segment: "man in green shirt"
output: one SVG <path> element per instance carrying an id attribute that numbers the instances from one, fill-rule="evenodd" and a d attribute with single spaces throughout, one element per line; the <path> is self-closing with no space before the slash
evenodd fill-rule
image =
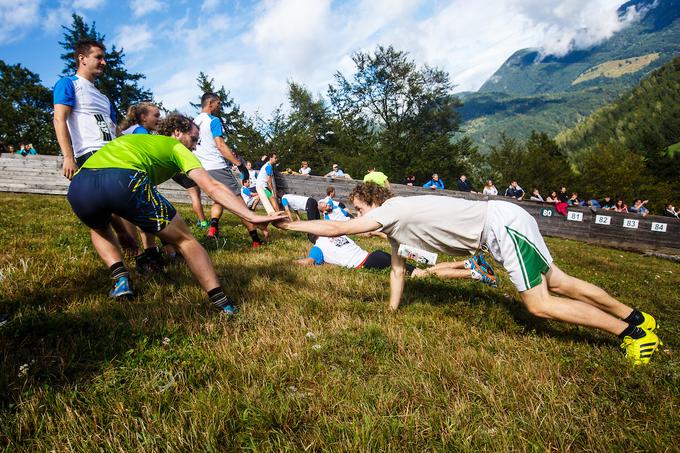
<path id="1" fill-rule="evenodd" d="M 253 213 L 229 190 L 210 176 L 190 150 L 194 148 L 199 137 L 198 128 L 191 120 L 181 115 L 170 115 L 159 124 L 159 135 L 132 134 L 123 136 L 108 143 L 87 160 L 72 180 L 67 197 L 75 214 L 91 229 L 92 242 L 100 257 L 110 269 L 114 283 L 110 296 L 116 298 L 134 296 L 128 273 L 123 263 L 123 257 L 110 225 L 113 213 L 126 219 L 146 232 L 155 234 L 162 240 L 175 246 L 183 255 L 189 268 L 208 295 L 212 304 L 222 312 L 233 315 L 237 310 L 232 299 L 224 294 L 207 252 L 196 240 L 175 208 L 158 192 L 155 186 L 169 179 L 178 172 L 183 172 L 214 200 L 238 216 L 253 223 L 266 223 L 285 216 L 260 216 Z"/>
<path id="2" fill-rule="evenodd" d="M 366 182 L 370 182 L 374 183 L 379 186 L 384 187 L 389 189 L 390 185 L 387 177 L 384 173 L 377 171 L 375 167 L 368 168 L 368 173 L 364 176 L 363 180 L 366 184 Z"/>

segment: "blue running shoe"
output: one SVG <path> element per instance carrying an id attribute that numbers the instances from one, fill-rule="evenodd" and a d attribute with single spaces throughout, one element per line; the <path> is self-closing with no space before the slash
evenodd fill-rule
<path id="1" fill-rule="evenodd" d="M 109 297 L 116 298 L 132 298 L 134 295 L 131 285 L 129 277 L 130 276 L 124 275 L 117 278 L 114 282 L 113 289 L 109 293 Z"/>
<path id="2" fill-rule="evenodd" d="M 479 254 L 474 255 L 471 259 L 475 264 L 477 268 L 482 270 L 485 273 L 491 276 L 496 276 L 491 265 L 485 258 L 482 253 L 477 253 Z"/>
<path id="3" fill-rule="evenodd" d="M 498 286 L 496 277 L 492 275 L 487 274 L 476 269 L 472 269 L 471 272 L 472 278 L 481 282 L 493 288 L 497 288 Z"/>
<path id="4" fill-rule="evenodd" d="M 221 308 L 221 313 L 230 316 L 236 315 L 239 311 L 237 307 L 233 305 L 226 305 L 222 307 Z"/>

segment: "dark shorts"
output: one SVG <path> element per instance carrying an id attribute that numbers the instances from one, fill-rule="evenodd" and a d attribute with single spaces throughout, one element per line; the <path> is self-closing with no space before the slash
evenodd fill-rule
<path id="1" fill-rule="evenodd" d="M 174 181 L 185 189 L 189 189 L 192 188 L 197 187 L 197 184 L 190 178 L 184 173 L 178 173 L 172 177 L 173 182 Z"/>
<path id="2" fill-rule="evenodd" d="M 129 221 L 147 233 L 156 233 L 164 229 L 176 215 L 176 209 L 157 190 L 151 183 L 146 173 L 134 170 L 124 169 L 86 169 L 81 170 L 73 179 L 70 185 L 67 196 L 73 211 L 82 222 L 92 229 L 104 229 L 111 221 L 111 215 L 115 214 Z"/>
<path id="3" fill-rule="evenodd" d="M 240 197 L 241 187 L 234 174 L 231 170 L 231 168 L 221 168 L 223 169 L 208 170 L 209 175 L 225 186 L 235 195 Z"/>
<path id="4" fill-rule="evenodd" d="M 78 168 L 82 167 L 82 165 L 97 151 L 90 151 L 80 156 L 75 159 L 77 164 Z"/>

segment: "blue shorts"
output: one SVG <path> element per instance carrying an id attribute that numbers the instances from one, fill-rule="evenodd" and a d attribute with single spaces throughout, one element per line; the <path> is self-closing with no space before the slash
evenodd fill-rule
<path id="1" fill-rule="evenodd" d="M 84 168 L 73 179 L 70 185 L 67 196 L 73 211 L 82 222 L 92 229 L 104 229 L 111 221 L 111 215 L 115 214 L 129 221 L 147 233 L 156 233 L 162 230 L 176 215 L 176 211 L 169 201 L 163 197 L 151 183 L 146 173 L 136 170 L 108 168 L 104 169 L 92 169 Z"/>

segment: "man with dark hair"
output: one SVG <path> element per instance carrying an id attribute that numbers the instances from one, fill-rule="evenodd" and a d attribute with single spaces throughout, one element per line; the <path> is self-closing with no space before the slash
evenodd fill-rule
<path id="1" fill-rule="evenodd" d="M 104 71 L 106 64 L 104 44 L 87 38 L 74 43 L 74 55 L 77 65 L 76 75 L 62 78 L 55 84 L 53 92 L 54 110 L 53 122 L 57 140 L 63 157 L 63 173 L 69 180 L 86 160 L 116 136 L 116 119 L 115 108 L 108 98 L 97 89 L 94 84 L 96 80 Z M 135 229 L 130 224 L 118 219 L 114 219 L 114 225 L 121 245 L 136 255 L 138 248 Z"/>
<path id="2" fill-rule="evenodd" d="M 503 264 L 529 312 L 537 316 L 599 329 L 619 336 L 626 351 L 626 357 L 635 364 L 647 364 L 660 343 L 654 331 L 657 326 L 654 317 L 623 304 L 598 287 L 565 273 L 555 265 L 533 217 L 522 208 L 512 203 L 497 200 L 477 201 L 435 196 L 393 197 L 391 191 L 373 184 L 358 184 L 349 197 L 360 217 L 346 222 L 315 221 L 280 223 L 280 228 L 331 237 L 379 231 L 386 234 L 392 247 L 392 256 L 390 280 L 390 309 L 395 310 L 399 307 L 404 287 L 404 259 L 399 253 L 400 244 L 433 252 L 454 255 L 475 251 L 486 246 L 496 261 Z"/>
<path id="3" fill-rule="evenodd" d="M 68 200 L 75 214 L 90 228 L 93 245 L 101 258 L 110 269 L 114 284 L 109 296 L 118 298 L 134 296 L 128 272 L 123 263 L 123 258 L 110 228 L 113 213 L 128 220 L 146 232 L 154 234 L 180 251 L 185 259 L 189 268 L 206 292 L 213 306 L 229 315 L 237 311 L 234 302 L 224 294 L 207 253 L 196 240 L 174 208 L 154 187 L 169 179 L 178 172 L 183 172 L 190 178 L 215 201 L 243 219 L 256 223 L 264 223 L 284 216 L 265 217 L 256 215 L 247 209 L 240 196 L 235 196 L 231 190 L 213 178 L 202 167 L 199 160 L 188 148 L 194 148 L 199 138 L 199 130 L 191 120 L 181 115 L 171 115 L 159 124 L 159 135 L 129 134 L 109 143 L 84 163 L 73 179 L 68 192 Z"/>
<path id="4" fill-rule="evenodd" d="M 465 174 L 461 175 L 457 182 L 457 187 L 458 191 L 476 193 L 473 189 L 472 185 L 465 175 L 463 175 Z"/>
<path id="5" fill-rule="evenodd" d="M 505 196 L 508 197 L 514 198 L 521 201 L 525 194 L 524 190 L 519 186 L 516 180 L 512 180 L 510 185 L 508 187 L 505 192 Z"/>
<path id="6" fill-rule="evenodd" d="M 200 131 L 200 137 L 195 154 L 200 161 L 203 167 L 211 176 L 229 189 L 243 203 L 240 195 L 241 187 L 232 170 L 232 166 L 237 166 L 240 172 L 249 179 L 248 171 L 224 140 L 222 123 L 216 115 L 221 110 L 221 101 L 218 95 L 214 93 L 204 93 L 201 98 L 201 112 L 194 120 Z M 223 212 L 223 206 L 216 202 L 211 206 L 210 224 L 207 234 L 208 238 L 217 238 L 219 234 L 219 221 Z M 262 244 L 254 226 L 242 218 L 242 222 L 247 229 L 252 240 L 253 248 L 257 247 Z"/>
<path id="7" fill-rule="evenodd" d="M 278 161 L 278 156 L 274 151 L 267 154 L 268 161 L 261 167 L 255 182 L 256 190 L 259 196 L 261 202 L 268 214 L 272 214 L 279 210 L 275 195 L 274 172 L 274 166 Z"/>

